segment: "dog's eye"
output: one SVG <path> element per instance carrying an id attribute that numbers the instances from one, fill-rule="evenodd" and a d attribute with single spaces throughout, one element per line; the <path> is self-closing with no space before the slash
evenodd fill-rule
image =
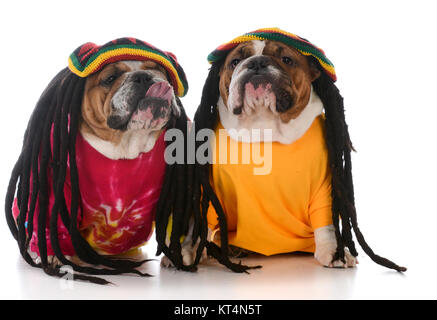
<path id="1" fill-rule="evenodd" d="M 235 68 L 241 60 L 242 59 L 235 58 L 237 59 L 233 59 L 230 64 L 232 68 Z"/>
<path id="2" fill-rule="evenodd" d="M 110 75 L 109 77 L 105 78 L 102 82 L 102 84 L 108 86 L 110 85 L 116 80 L 117 76 L 115 75 Z"/>
<path id="3" fill-rule="evenodd" d="M 285 64 L 289 65 L 293 65 L 294 63 L 294 61 L 289 57 L 285 56 L 281 58 L 282 62 Z"/>

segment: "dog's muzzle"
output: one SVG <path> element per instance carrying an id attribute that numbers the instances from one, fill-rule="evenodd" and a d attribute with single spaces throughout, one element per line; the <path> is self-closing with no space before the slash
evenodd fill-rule
<path id="1" fill-rule="evenodd" d="M 136 71 L 128 76 L 122 85 L 113 97 L 111 102 L 112 104 L 112 110 L 111 114 L 108 118 L 107 123 L 110 128 L 122 130 L 131 129 L 150 129 L 163 127 L 170 117 L 172 104 L 174 99 L 173 87 L 166 81 L 154 77 L 152 73 L 145 71 Z"/>
<path id="2" fill-rule="evenodd" d="M 253 56 L 247 60 L 241 68 L 245 69 L 239 81 L 239 96 L 243 98 L 240 104 L 237 104 L 232 111 L 234 115 L 240 115 L 245 104 L 249 104 L 249 107 L 255 108 L 259 105 L 263 105 L 272 109 L 277 112 L 285 112 L 293 106 L 293 98 L 286 86 L 290 86 L 291 81 L 287 75 L 280 71 L 278 67 L 274 63 L 272 59 L 266 56 Z"/>

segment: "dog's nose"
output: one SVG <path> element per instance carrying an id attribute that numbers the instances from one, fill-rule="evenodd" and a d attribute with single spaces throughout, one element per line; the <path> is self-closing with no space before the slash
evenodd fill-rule
<path id="1" fill-rule="evenodd" d="M 142 71 L 137 71 L 131 75 L 131 80 L 132 82 L 140 84 L 145 85 L 151 82 L 152 80 L 152 75 L 149 74 L 149 73 Z"/>
<path id="2" fill-rule="evenodd" d="M 250 60 L 247 65 L 247 68 L 255 71 L 259 71 L 259 70 L 267 68 L 267 67 L 269 64 L 269 60 L 267 57 L 263 56 L 258 56 L 260 57 L 255 57 Z"/>

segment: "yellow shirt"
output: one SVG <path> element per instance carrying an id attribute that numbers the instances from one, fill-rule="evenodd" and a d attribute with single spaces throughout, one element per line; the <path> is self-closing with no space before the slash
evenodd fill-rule
<path id="1" fill-rule="evenodd" d="M 227 144 L 220 144 L 218 130 L 224 128 L 220 123 L 216 129 L 216 137 L 212 144 L 215 162 L 212 166 L 212 172 L 211 183 L 227 216 L 229 243 L 236 246 L 266 255 L 276 254 L 297 251 L 314 252 L 314 229 L 332 224 L 331 201 L 331 178 L 328 161 L 328 154 L 324 138 L 324 119 L 322 115 L 315 119 L 310 127 L 301 138 L 292 143 L 287 145 L 276 142 L 271 143 L 272 157 L 270 174 L 264 175 L 254 175 L 254 168 L 262 167 L 251 160 L 249 164 L 243 164 L 241 154 L 243 147 L 247 148 L 247 143 L 236 141 L 227 136 Z M 238 148 L 239 164 L 219 163 L 217 155 L 226 154 L 229 161 L 232 148 Z M 217 214 L 211 205 L 208 211 L 208 225 L 214 231 L 218 229 Z M 261 148 L 261 155 L 264 142 L 260 143 L 251 143 L 251 147 Z"/>

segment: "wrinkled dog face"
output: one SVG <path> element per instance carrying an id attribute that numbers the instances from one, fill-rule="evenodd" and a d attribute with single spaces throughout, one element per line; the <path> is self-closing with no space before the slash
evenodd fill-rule
<path id="1" fill-rule="evenodd" d="M 311 90 L 311 84 L 320 74 L 316 66 L 295 49 L 279 42 L 267 40 L 255 40 L 241 43 L 228 54 L 220 73 L 220 93 L 224 103 L 231 113 L 241 118 L 255 117 L 261 110 L 265 112 L 266 110 L 279 117 L 281 121 L 285 123 L 298 117 L 308 103 Z"/>
<path id="2" fill-rule="evenodd" d="M 153 61 L 123 61 L 107 65 L 103 70 L 87 79 L 82 110 L 82 117 L 89 126 L 94 129 L 100 128 L 100 135 L 107 136 L 104 131 L 127 131 L 144 129 L 150 131 L 160 130 L 166 125 L 170 118 L 172 113 L 178 115 L 180 111 L 175 99 L 173 87 L 169 84 L 165 69 Z"/>

